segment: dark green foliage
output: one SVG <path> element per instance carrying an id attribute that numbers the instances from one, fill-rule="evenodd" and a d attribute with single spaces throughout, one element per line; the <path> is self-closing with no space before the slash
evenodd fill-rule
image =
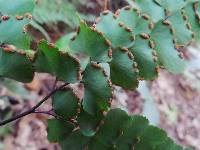
<path id="1" fill-rule="evenodd" d="M 48 140 L 51 142 L 58 142 L 62 140 L 71 133 L 74 127 L 74 125 L 72 123 L 68 122 L 64 121 L 66 120 L 49 119 L 48 122 Z"/>
<path id="2" fill-rule="evenodd" d="M 182 150 L 182 148 L 174 143 L 170 138 L 167 138 L 165 141 L 157 145 L 154 149 L 155 150 L 157 149 L 162 150 Z M 186 150 L 185 148 L 184 150 Z M 169 146 L 166 146 L 167 145 Z"/>
<path id="3" fill-rule="evenodd" d="M 109 41 L 110 45 L 115 48 L 118 47 L 129 47 L 133 41 L 132 34 L 131 32 L 126 31 L 124 27 L 120 26 L 119 27 L 119 22 L 116 18 L 112 12 L 107 11 L 103 13 L 102 13 L 99 19 L 100 20 L 97 24 L 96 26 L 97 30 L 101 31 Z"/>
<path id="4" fill-rule="evenodd" d="M 156 71 L 156 67 L 158 66 L 156 58 L 157 58 L 155 50 L 149 46 L 149 44 L 153 44 L 152 40 L 146 40 L 142 38 L 138 35 L 139 36 L 136 36 L 135 44 L 131 47 L 130 51 L 134 54 L 135 58 L 135 60 L 137 63 L 139 71 L 139 76 L 142 78 L 149 80 L 154 79 L 159 74 Z"/>
<path id="5" fill-rule="evenodd" d="M 110 63 L 110 76 L 113 83 L 127 89 L 135 89 L 138 85 L 138 73 L 137 64 L 134 62 L 132 53 L 127 49 L 123 49 L 117 48 L 118 49 L 114 49 L 113 58 L 113 59 Z"/>
<path id="6" fill-rule="evenodd" d="M 70 50 L 69 45 L 69 44 L 71 40 L 75 35 L 77 33 L 72 33 L 74 32 L 71 33 L 66 35 L 62 37 L 56 42 L 56 46 L 63 51 L 67 51 L 74 52 Z"/>
<path id="7" fill-rule="evenodd" d="M 78 107 L 78 100 L 79 100 L 76 96 L 71 89 L 64 89 L 66 90 L 59 91 L 53 95 L 52 100 L 52 102 L 53 108 L 58 115 L 63 117 L 65 119 L 70 119 L 76 116 Z"/>
<path id="8" fill-rule="evenodd" d="M 136 35 L 140 34 L 141 33 L 149 33 L 150 31 L 149 24 L 150 24 L 152 20 L 150 19 L 144 19 L 137 9 L 126 7 L 124 8 L 123 8 L 117 13 L 119 13 L 119 17 L 116 19 L 122 24 L 124 24 L 125 28 L 131 28 L 132 32 Z M 131 18 L 133 19 L 130 19 Z"/>
<path id="9" fill-rule="evenodd" d="M 32 11 L 34 7 L 34 1 L 32 0 L 23 0 L 19 2 L 18 0 L 10 0 L 6 1 L 0 0 L 0 55 L 0 76 L 1 76 L 14 79 L 18 81 L 24 82 L 28 82 L 32 81 L 34 75 L 34 71 L 32 67 L 32 64 L 28 57 L 26 56 L 26 52 L 23 50 L 29 49 L 29 43 L 30 45 L 29 39 L 26 33 L 26 26 L 30 21 L 30 17 L 31 17 L 28 13 Z M 11 5 L 10 3 L 12 3 L 12 7 Z"/>
<path id="10" fill-rule="evenodd" d="M 38 52 L 36 55 L 34 63 L 34 66 L 37 72 L 44 72 L 49 73 L 55 76 L 60 80 L 71 83 L 74 83 L 78 81 L 79 79 L 79 75 L 80 67 L 79 60 L 78 60 L 69 54 L 70 53 L 59 51 L 59 50 L 55 45 L 46 41 L 42 40 L 43 41 L 40 41 L 38 48 Z"/>
<path id="11" fill-rule="evenodd" d="M 109 105 L 109 101 L 111 97 L 112 93 L 111 95 L 112 90 L 110 86 L 107 78 L 103 70 L 98 64 L 94 63 L 90 63 L 86 68 L 83 75 L 84 91 L 84 96 L 82 104 L 83 104 L 83 109 L 90 114 L 98 114 L 99 112 L 108 110 Z"/>
<path id="12" fill-rule="evenodd" d="M 3 1 L 5 0 L 0 0 L 0 34 L 0 44 L 4 43 L 5 44 L 11 44 L 21 49 L 29 49 L 29 39 L 26 33 L 26 26 L 30 21 L 31 15 L 29 14 L 33 11 L 34 7 L 34 0 L 21 0 L 19 3 L 19 0 L 11 0 Z M 12 6 L 11 4 L 12 2 Z"/>
<path id="13" fill-rule="evenodd" d="M 138 141 L 139 140 L 138 137 L 142 137 L 141 136 L 146 128 L 148 127 L 148 123 L 149 123 L 147 119 L 143 117 L 139 116 L 135 116 L 131 118 L 127 124 L 126 127 L 123 131 L 123 135 L 122 135 L 118 138 L 116 143 L 117 147 L 120 147 L 117 149 L 122 149 L 126 150 L 126 149 L 128 150 L 132 148 Z"/>
<path id="14" fill-rule="evenodd" d="M 0 75 L 4 77 L 11 78 L 17 80 L 21 82 L 25 82 L 26 83 L 32 81 L 34 73 L 32 66 L 32 64 L 26 56 L 27 55 L 23 52 L 25 51 L 14 51 L 8 52 L 4 49 L 0 48 Z"/>
<path id="15" fill-rule="evenodd" d="M 129 119 L 128 115 L 123 111 L 118 109 L 114 110 L 109 111 L 105 118 L 103 119 L 102 126 L 100 126 L 98 131 L 94 137 L 91 141 L 89 145 L 89 148 L 92 150 L 101 150 L 111 148 L 115 145 L 116 140 L 120 137 L 123 131 L 123 129 L 127 123 L 128 123 Z"/>
<path id="16" fill-rule="evenodd" d="M 81 130 L 77 130 L 77 131 L 72 132 L 69 136 L 64 139 L 65 140 L 60 141 L 61 148 L 64 150 L 68 150 L 66 149 L 73 150 L 83 150 L 87 143 L 89 142 L 90 138 L 88 137 L 83 136 L 80 131 Z"/>
<path id="17" fill-rule="evenodd" d="M 165 141 L 166 137 L 166 133 L 164 131 L 160 130 L 157 128 L 152 126 L 148 126 L 144 131 L 141 137 L 140 138 L 139 142 L 135 145 L 135 149 L 137 150 L 152 149 L 156 147 L 161 143 Z"/>
<path id="18" fill-rule="evenodd" d="M 184 16 L 182 15 L 180 11 L 177 12 L 173 14 L 175 15 L 172 16 L 168 19 L 171 23 L 172 27 L 174 31 L 174 35 L 176 39 L 176 44 L 180 45 L 184 45 L 184 46 L 191 42 L 192 38 L 191 38 L 193 33 L 192 33 L 191 29 L 188 29 L 187 24 L 188 23 L 185 19 L 184 21 Z"/>
<path id="19" fill-rule="evenodd" d="M 72 51 L 76 52 L 77 53 L 81 53 L 86 54 L 90 56 L 92 61 L 102 62 L 106 62 L 110 60 L 110 59 L 108 55 L 109 50 L 109 46 L 110 45 L 106 44 L 106 40 L 99 32 L 94 30 L 89 27 L 88 27 L 86 23 L 81 21 L 80 24 L 80 26 L 79 30 L 81 30 L 77 32 L 77 36 L 75 40 L 71 42 L 70 46 Z"/>
<path id="20" fill-rule="evenodd" d="M 151 33 L 151 39 L 154 41 L 155 45 L 155 49 L 157 52 L 158 58 L 161 63 L 165 68 L 174 73 L 176 73 L 180 72 L 184 70 L 184 60 L 182 60 L 179 56 L 178 52 L 175 48 L 174 43 L 173 45 L 172 35 L 169 30 L 170 30 L 167 25 L 163 25 L 163 22 L 159 21 L 155 26 L 155 27 Z"/>
<path id="21" fill-rule="evenodd" d="M 34 72 L 48 73 L 58 78 L 56 79 L 69 83 L 82 83 L 84 87 L 84 94 L 82 99 L 77 98 L 72 89 L 65 89 L 57 92 L 53 97 L 53 107 L 59 120 L 48 120 L 49 128 L 48 140 L 60 143 L 62 149 L 77 150 L 130 150 L 134 148 L 134 150 L 183 150 L 183 148 L 174 143 L 166 134 L 163 130 L 149 125 L 145 117 L 137 116 L 130 116 L 125 112 L 119 109 L 109 109 L 113 94 L 112 83 L 126 89 L 136 89 L 140 80 L 151 80 L 157 77 L 160 68 L 165 68 L 173 73 L 179 73 L 183 71 L 185 67 L 185 63 L 182 58 L 182 54 L 179 49 L 188 45 L 193 41 L 200 39 L 200 7 L 199 0 L 134 0 L 136 8 L 128 6 L 121 9 L 114 13 L 107 11 L 102 12 L 100 16 L 91 28 L 84 21 L 80 21 L 80 27 L 77 31 L 76 36 L 69 35 L 66 41 L 66 46 L 63 50 L 58 49 L 55 45 L 44 40 L 39 43 L 36 51 L 29 50 L 29 39 L 23 32 L 24 25 L 28 24 L 30 16 L 23 13 L 31 12 L 34 6 L 32 1 L 24 1 L 14 0 L 13 4 L 17 3 L 16 8 L 20 7 L 21 9 L 7 8 L 8 5 L 0 5 L 1 18 L 0 25 L 0 76 L 9 78 L 23 82 L 29 82 L 33 79 Z M 107 71 L 110 76 L 101 68 L 101 63 L 106 63 L 110 66 Z M 85 58 L 89 58 L 86 64 L 82 62 Z M 15 17 L 20 14 L 22 18 Z"/>
<path id="22" fill-rule="evenodd" d="M 82 134 L 80 129 L 77 129 L 67 136 L 60 141 L 61 146 L 63 149 L 78 150 L 82 150 L 86 148 L 90 150 L 130 150 L 134 148 L 136 150 L 143 150 L 147 149 L 154 150 L 162 150 L 167 148 L 171 150 L 184 150 L 180 146 L 176 145 L 166 134 L 163 130 L 149 125 L 148 121 L 146 118 L 139 116 L 129 116 L 123 111 L 119 109 L 114 109 L 109 111 L 105 117 L 101 120 L 96 128 L 96 134 L 88 136 L 84 134 Z M 58 132 L 61 136 L 63 133 Z"/>
<path id="23" fill-rule="evenodd" d="M 189 4 L 184 8 L 182 12 L 183 12 L 184 15 L 188 16 L 188 22 L 191 24 L 192 30 L 193 31 L 195 36 L 195 40 L 198 40 L 199 42 L 200 36 L 200 29 L 199 31 L 200 26 L 199 22 L 200 18 L 198 18 L 196 12 L 194 10 L 194 5 L 196 4 L 191 3 Z"/>
<path id="24" fill-rule="evenodd" d="M 154 22 L 160 21 L 159 20 L 164 18 L 165 14 L 165 12 L 163 8 L 162 8 L 158 5 L 156 5 L 158 4 L 154 2 L 156 1 L 151 0 L 145 1 L 147 0 L 135 0 L 136 4 L 139 8 L 139 9 L 141 12 L 150 16 Z"/>
<path id="25" fill-rule="evenodd" d="M 77 120 L 80 127 L 80 130 L 83 135 L 86 136 L 90 137 L 95 135 L 97 126 L 98 126 L 100 121 L 102 120 L 103 116 L 103 114 L 99 113 L 100 114 L 93 116 L 95 115 L 91 115 L 86 112 L 83 109 L 78 116 Z"/>
<path id="26" fill-rule="evenodd" d="M 179 10 L 184 6 L 185 6 L 185 2 L 186 4 L 185 0 L 166 0 L 168 1 L 164 0 L 155 0 L 157 3 L 165 9 L 171 12 L 173 12 Z"/>
<path id="27" fill-rule="evenodd" d="M 0 32 L 1 30 L 0 39 L 0 43 L 12 44 L 21 49 L 29 49 L 29 39 L 27 35 L 24 32 L 25 25 L 27 25 L 30 21 L 30 20 L 26 18 L 20 21 L 13 17 L 9 18 L 11 19 L 5 21 L 1 21 L 0 26 Z"/>

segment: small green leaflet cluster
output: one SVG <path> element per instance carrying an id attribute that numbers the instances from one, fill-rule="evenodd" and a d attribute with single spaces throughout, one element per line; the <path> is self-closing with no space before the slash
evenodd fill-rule
<path id="1" fill-rule="evenodd" d="M 109 111 L 103 119 L 99 123 L 96 118 L 92 118 L 87 116 L 88 115 L 83 116 L 83 114 L 78 116 L 78 123 L 81 129 L 73 127 L 73 124 L 70 122 L 64 122 L 59 120 L 53 119 L 48 121 L 49 126 L 48 130 L 49 134 L 48 135 L 48 139 L 53 142 L 59 142 L 63 150 L 81 150 L 85 149 L 92 150 L 143 150 L 147 149 L 150 150 L 182 150 L 184 149 L 177 145 L 168 137 L 167 137 L 166 133 L 162 130 L 153 126 L 149 125 L 148 121 L 146 118 L 139 116 L 130 116 L 123 111 L 119 109 L 114 109 Z M 92 124 L 96 123 L 96 126 L 93 126 L 96 132 L 96 133 L 89 131 Z"/>
<path id="2" fill-rule="evenodd" d="M 58 77 L 58 79 L 67 82 L 73 83 L 77 82 L 80 77 L 79 72 L 80 74 L 80 65 L 79 60 L 73 57 L 69 54 L 65 52 L 59 51 L 59 49 L 54 46 L 55 45 L 44 40 L 40 41 L 37 52 L 30 50 L 30 39 L 26 33 L 27 27 L 32 17 L 30 13 L 33 11 L 35 3 L 34 0 L 26 0 L 18 1 L 20 0 L 10 1 L 11 0 L 6 1 L 0 0 L 0 10 L 1 14 L 0 27 L 0 75 L 4 77 L 10 78 L 22 82 L 31 82 L 34 76 L 34 72 L 42 72 L 49 73 Z M 9 4 L 12 3 L 12 6 Z"/>
<path id="3" fill-rule="evenodd" d="M 26 32 L 26 25 L 29 23 L 34 6 L 34 0 L 10 0 L 6 1 L 0 0 L 0 12 L 1 17 L 0 24 L 0 76 L 10 78 L 22 82 L 28 82 L 32 81 L 35 72 L 48 73 L 57 77 L 58 80 L 70 83 L 77 83 L 81 82 L 84 86 L 84 95 L 82 99 L 79 98 L 74 94 L 73 89 L 64 89 L 56 93 L 53 97 L 53 107 L 59 118 L 48 120 L 48 139 L 52 142 L 59 142 L 63 149 L 76 150 L 110 150 L 114 149 L 121 150 L 129 150 L 133 149 L 138 150 L 184 150 L 180 146 L 176 145 L 166 134 L 165 132 L 148 124 L 148 122 L 144 117 L 138 116 L 130 116 L 120 109 L 109 110 L 113 97 L 113 92 L 112 85 L 114 84 L 126 89 L 136 89 L 140 80 L 152 80 L 158 76 L 158 72 L 160 68 L 165 68 L 173 73 L 180 73 L 186 65 L 182 59 L 182 54 L 179 50 L 189 44 L 194 40 L 199 40 L 200 33 L 200 7 L 199 0 L 135 0 L 134 2 L 136 7 L 127 6 L 114 13 L 107 11 L 102 12 L 94 25 L 90 27 L 83 21 L 80 21 L 80 25 L 75 36 L 68 43 L 68 49 L 65 51 L 58 48 L 53 44 L 43 40 L 39 42 L 37 51 L 30 50 L 30 40 Z M 76 54 L 82 58 L 90 58 L 86 66 L 81 68 L 81 63 Z M 106 72 L 102 66 L 102 62 L 108 64 L 110 72 Z M 9 6 L 11 2 L 13 7 Z"/>
<path id="4" fill-rule="evenodd" d="M 32 69 L 32 65 L 31 61 L 29 61 L 27 57 L 25 57 L 26 53 L 23 49 L 29 49 L 30 41 L 29 37 L 26 33 L 27 28 L 27 24 L 30 22 L 31 16 L 30 12 L 32 12 L 34 7 L 34 1 L 23 0 L 19 2 L 10 0 L 6 1 L 2 0 L 0 0 L 0 76 L 1 76 L 14 79 L 23 82 L 30 82 L 33 78 L 34 71 Z"/>

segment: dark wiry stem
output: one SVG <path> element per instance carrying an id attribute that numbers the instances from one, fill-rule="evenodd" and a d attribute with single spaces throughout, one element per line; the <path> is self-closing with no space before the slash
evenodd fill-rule
<path id="1" fill-rule="evenodd" d="M 52 113 L 49 111 L 35 111 L 32 113 L 39 114 L 43 114 L 55 117 L 56 119 L 60 119 L 62 117 L 55 115 L 57 114 Z"/>
<path id="2" fill-rule="evenodd" d="M 70 83 L 66 83 L 61 86 L 57 88 L 52 91 L 38 103 L 33 107 L 29 110 L 26 111 L 11 118 L 4 121 L 0 122 L 0 126 L 3 126 L 9 123 L 17 120 L 23 117 L 33 113 L 37 113 L 36 110 L 38 107 L 39 107 L 46 101 L 54 94 L 59 90 L 63 88 L 69 84 Z"/>

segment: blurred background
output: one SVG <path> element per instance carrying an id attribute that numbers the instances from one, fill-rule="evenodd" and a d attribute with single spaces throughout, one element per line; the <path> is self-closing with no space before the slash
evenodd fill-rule
<path id="1" fill-rule="evenodd" d="M 174 75 L 162 70 L 160 73 L 159 78 L 154 81 L 145 82 L 141 82 L 137 91 L 130 91 L 124 90 L 118 87 L 115 87 L 115 99 L 113 103 L 113 107 L 120 107 L 132 114 L 141 114 L 147 117 L 152 124 L 162 128 L 167 131 L 168 135 L 180 144 L 184 146 L 188 146 L 194 148 L 194 150 L 200 150 L 200 44 L 196 43 L 184 50 L 184 54 L 187 59 L 188 67 L 182 74 Z M 60 49 L 66 49 L 68 43 L 79 23 L 78 20 L 78 14 L 81 18 L 86 20 L 88 24 L 93 24 L 96 18 L 104 8 L 104 0 L 37 0 L 37 5 L 33 14 L 33 20 L 29 28 L 30 30 L 30 35 L 33 40 L 31 47 L 34 49 L 38 41 L 43 38 L 55 43 Z M 46 74 L 36 74 L 33 82 L 24 85 L 16 81 L 0 78 L 0 120 L 3 120 L 32 107 L 51 90 L 56 79 Z M 46 126 L 46 120 L 48 116 L 40 114 L 32 114 L 6 126 L 0 128 L 0 150 L 59 150 L 58 144 L 50 144 L 47 139 Z M 113 11 L 126 5 L 131 4 L 132 0 L 110 0 L 108 5 L 109 9 Z M 41 112 L 42 111 L 51 109 L 51 101 L 49 101 L 40 107 Z M 82 93 L 77 88 L 77 93 L 80 94 Z"/>

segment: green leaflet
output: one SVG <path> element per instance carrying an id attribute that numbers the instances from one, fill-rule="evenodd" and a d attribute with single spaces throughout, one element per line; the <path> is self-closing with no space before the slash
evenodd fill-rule
<path id="1" fill-rule="evenodd" d="M 174 37 L 175 37 L 177 41 L 176 40 L 176 44 L 180 45 L 184 45 L 185 46 L 189 43 L 191 42 L 192 38 L 192 31 L 188 29 L 187 24 L 187 23 L 183 18 L 183 16 L 179 10 L 178 12 L 174 13 L 173 14 L 168 20 L 171 22 L 171 25 L 174 31 Z"/>
<path id="2" fill-rule="evenodd" d="M 80 130 L 78 130 L 73 132 L 69 135 L 69 136 L 62 140 L 60 143 L 62 150 L 83 150 L 86 146 L 90 139 L 89 137 L 86 137 L 81 134 Z"/>
<path id="3" fill-rule="evenodd" d="M 136 116 L 130 117 L 123 111 L 119 109 L 116 109 L 109 112 L 104 120 L 104 124 L 102 125 L 97 133 L 94 137 L 89 144 L 89 149 L 91 150 L 95 149 L 96 150 L 106 150 L 111 149 L 122 150 L 129 150 L 133 149 L 133 147 L 137 150 L 152 149 L 163 144 L 167 139 L 171 140 L 167 137 L 165 132 L 155 127 L 148 125 L 148 120 L 145 118 L 140 116 Z M 170 145 L 165 145 L 165 146 L 170 147 L 174 147 L 175 150 L 179 150 L 178 148 L 175 149 L 175 147 L 176 147 L 180 147 L 173 143 L 165 143 Z"/>
<path id="4" fill-rule="evenodd" d="M 106 115 L 98 126 L 97 133 L 90 137 L 84 136 L 79 129 L 73 131 L 70 135 L 66 135 L 66 137 L 59 142 L 63 150 L 67 149 L 70 150 L 84 150 L 85 147 L 89 150 L 133 150 L 131 149 L 140 150 L 182 150 L 182 148 L 176 144 L 168 137 L 164 131 L 156 127 L 149 125 L 148 121 L 145 117 L 139 116 L 129 116 L 125 111 L 118 109 L 111 109 Z"/>
<path id="5" fill-rule="evenodd" d="M 9 0 L 3 1 L 5 0 L 0 0 L 0 16 L 3 15 L 9 15 L 9 17 L 10 19 L 3 21 L 4 20 L 0 20 L 0 44 L 4 43 L 5 44 L 10 44 L 15 46 L 19 49 L 29 49 L 30 41 L 29 37 L 25 32 L 25 26 L 29 24 L 30 20 L 25 17 L 23 20 L 18 20 L 14 17 L 18 15 L 23 15 L 26 13 L 30 13 L 32 12 L 34 8 L 35 2 L 34 0 Z"/>
<path id="6" fill-rule="evenodd" d="M 58 91 L 53 95 L 52 100 L 53 109 L 54 109 L 56 114 L 63 117 L 63 118 L 67 120 L 72 118 L 76 116 L 78 107 L 78 99 L 76 95 L 75 95 L 71 89 L 67 89 Z"/>
<path id="7" fill-rule="evenodd" d="M 124 8 L 119 11 L 119 15 L 117 19 L 120 22 L 124 24 L 126 25 L 124 26 L 131 28 L 135 35 L 142 33 L 149 33 L 150 31 L 149 24 L 150 26 L 151 20 L 149 19 L 145 19 L 140 15 L 138 10 L 132 8 L 126 7 Z"/>
<path id="8" fill-rule="evenodd" d="M 191 148 L 186 148 L 183 150 L 194 150 Z"/>
<path id="9" fill-rule="evenodd" d="M 143 117 L 139 116 L 133 116 L 127 124 L 123 130 L 123 134 L 117 139 L 116 145 L 117 149 L 130 150 L 138 141 L 139 137 L 141 137 L 141 136 L 146 128 L 147 128 L 149 123 L 147 119 Z"/>
<path id="10" fill-rule="evenodd" d="M 99 125 L 101 120 L 102 120 L 103 116 L 102 114 L 92 115 L 89 114 L 83 110 L 82 110 L 78 116 L 77 120 L 80 127 L 80 130 L 83 135 L 86 136 L 90 137 L 95 135 L 97 126 Z"/>
<path id="11" fill-rule="evenodd" d="M 126 30 L 125 27 L 120 26 L 119 22 L 115 17 L 113 13 L 108 11 L 109 12 L 103 12 L 100 16 L 99 21 L 96 26 L 97 30 L 102 31 L 105 36 L 111 43 L 112 47 L 116 48 L 117 47 L 129 47 L 133 42 L 133 33 L 129 31 Z"/>
<path id="12" fill-rule="evenodd" d="M 161 20 L 160 22 L 156 23 L 155 28 L 152 30 L 151 35 L 151 39 L 154 41 L 155 45 L 155 49 L 157 52 L 158 58 L 162 65 L 168 70 L 173 73 L 179 73 L 184 70 L 185 66 L 185 62 L 179 57 L 179 53 L 177 51 L 174 47 L 172 35 L 169 30 L 169 28 L 168 26 L 163 24 Z"/>
<path id="13" fill-rule="evenodd" d="M 158 4 L 153 1 L 155 0 L 135 0 L 137 6 L 142 13 L 147 14 L 151 17 L 154 22 L 157 22 L 165 17 L 165 13 L 163 8 L 158 5 Z"/>
<path id="14" fill-rule="evenodd" d="M 200 4 L 199 0 L 196 0 L 199 2 L 194 3 L 194 7 L 196 14 L 199 24 L 200 24 Z"/>
<path id="15" fill-rule="evenodd" d="M 99 127 L 101 128 L 99 130 L 96 134 L 91 142 L 90 141 L 89 148 L 91 150 L 106 150 L 110 148 L 113 148 L 113 145 L 117 144 L 114 142 L 123 134 L 123 130 L 122 130 L 124 127 L 128 122 L 130 118 L 129 117 L 126 113 L 126 112 L 119 109 L 114 109 L 116 110 L 110 110 L 103 121 L 103 125 Z"/>
<path id="16" fill-rule="evenodd" d="M 0 20 L 0 71 L 0 75 L 4 77 L 10 78 L 21 82 L 28 82 L 32 81 L 34 75 L 34 71 L 32 67 L 32 64 L 26 56 L 26 55 L 21 49 L 26 50 L 24 49 L 29 49 L 30 41 L 29 37 L 28 36 L 25 32 L 25 26 L 31 21 L 25 17 L 23 20 L 19 19 L 19 20 L 15 18 L 15 15 L 22 15 L 27 12 L 31 12 L 33 9 L 34 5 L 34 1 L 32 0 L 11 0 L 3 1 L 5 0 L 0 0 L 0 17 L 2 17 Z M 3 15 L 11 15 L 6 18 L 5 20 L 6 16 L 1 16 Z M 3 49 L 7 49 L 4 52 Z"/>
<path id="17" fill-rule="evenodd" d="M 37 72 L 40 72 L 49 73 L 55 76 L 60 80 L 71 83 L 74 83 L 78 81 L 79 79 L 80 65 L 78 60 L 70 55 L 66 52 L 62 52 L 58 50 L 58 48 L 44 40 L 41 40 L 39 44 L 38 49 L 34 63 L 35 68 Z"/>
<path id="18" fill-rule="evenodd" d="M 137 71 L 138 71 L 137 67 L 134 68 L 134 62 L 132 54 L 128 50 L 126 51 L 119 48 L 118 49 L 114 49 L 113 54 L 113 59 L 110 63 L 110 77 L 112 81 L 112 83 L 120 86 L 126 89 L 133 89 L 137 88 L 138 84 L 138 75 Z"/>
<path id="19" fill-rule="evenodd" d="M 62 37 L 56 42 L 56 46 L 62 51 L 65 51 L 71 53 L 71 54 L 76 56 L 75 52 L 74 51 L 70 49 L 69 45 L 71 41 L 71 39 L 77 34 L 73 32 L 71 33 L 70 33 Z M 80 57 L 79 59 L 81 63 L 80 66 L 81 64 L 81 70 L 85 70 L 85 68 L 87 65 L 90 59 L 89 56 L 85 56 L 87 57 Z"/>
<path id="20" fill-rule="evenodd" d="M 179 10 L 185 6 L 186 4 L 185 0 L 154 0 L 159 4 L 165 9 L 171 12 L 175 12 L 175 11 Z"/>
<path id="21" fill-rule="evenodd" d="M 191 3 L 187 5 L 183 10 L 184 15 L 188 16 L 188 21 L 191 25 L 193 33 L 194 31 L 195 36 L 195 40 L 199 41 L 200 39 L 200 25 L 198 21 L 198 19 L 195 13 L 194 6 L 193 8 L 194 4 L 192 3 Z"/>
<path id="22" fill-rule="evenodd" d="M 25 25 L 27 25 L 30 21 L 29 19 L 25 18 L 22 20 L 18 20 L 14 18 L 16 17 L 11 17 L 10 19 L 3 21 L 4 20 L 0 20 L 0 44 L 4 43 L 5 44 L 10 44 L 15 46 L 20 49 L 29 49 L 29 46 L 30 42 L 28 37 L 26 33 L 24 33 L 24 29 Z"/>
<path id="23" fill-rule="evenodd" d="M 134 44 L 130 49 L 130 51 L 134 54 L 135 58 L 136 63 L 137 61 L 139 71 L 139 75 L 140 77 L 145 79 L 146 80 L 151 80 L 157 77 L 158 75 L 157 71 L 156 73 L 156 68 L 158 65 L 155 59 L 157 59 L 157 56 L 155 54 L 155 50 L 152 49 L 150 45 L 151 43 L 153 44 L 151 40 L 141 38 L 140 36 L 136 36 L 136 39 Z M 153 56 L 154 55 L 156 56 Z"/>
<path id="24" fill-rule="evenodd" d="M 29 12 L 29 13 L 33 11 L 35 3 L 35 0 L 5 0 L 7 1 L 3 0 L 0 0 L 0 12 L 4 15 L 23 15 L 25 13 Z"/>
<path id="25" fill-rule="evenodd" d="M 92 115 L 97 114 L 102 111 L 104 111 L 108 110 L 109 105 L 109 101 L 111 97 L 111 94 L 112 90 L 108 82 L 107 78 L 104 73 L 102 68 L 98 65 L 94 63 L 89 63 L 85 70 L 83 74 L 84 92 L 84 96 L 82 104 L 83 104 L 83 109 L 88 113 Z"/>
<path id="26" fill-rule="evenodd" d="M 182 150 L 184 149 L 174 143 L 170 138 L 166 138 L 168 139 L 166 140 L 162 143 L 155 147 L 153 150 Z"/>
<path id="27" fill-rule="evenodd" d="M 50 119 L 48 121 L 48 140 L 51 142 L 57 142 L 63 140 L 65 137 L 71 133 L 74 127 L 74 125 L 69 122 L 65 122 L 64 120 Z"/>
<path id="28" fill-rule="evenodd" d="M 5 78 L 9 78 L 22 82 L 27 82 L 25 83 L 32 81 L 34 73 L 32 66 L 32 64 L 26 56 L 26 54 L 19 51 L 8 52 L 0 48 L 0 76 L 7 77 Z"/>
<path id="29" fill-rule="evenodd" d="M 108 54 L 110 46 L 106 43 L 106 39 L 97 31 L 90 28 L 84 22 L 80 22 L 80 32 L 77 33 L 77 36 L 75 40 L 70 43 L 70 47 L 72 52 L 77 53 L 82 53 L 87 55 L 92 58 L 91 59 L 92 61 L 101 62 L 106 62 L 111 60 Z"/>
<path id="30" fill-rule="evenodd" d="M 70 51 L 69 42 L 70 44 L 71 38 L 76 34 L 73 32 L 71 33 L 70 33 L 62 37 L 57 41 L 56 40 L 56 45 L 60 50 L 64 51 L 68 51 L 72 53 L 74 52 L 72 51 Z"/>
<path id="31" fill-rule="evenodd" d="M 148 126 L 144 131 L 144 132 L 140 138 L 138 143 L 135 145 L 135 149 L 137 150 L 152 149 L 165 141 L 167 136 L 165 132 L 162 130 L 158 128 L 152 126 Z"/>

